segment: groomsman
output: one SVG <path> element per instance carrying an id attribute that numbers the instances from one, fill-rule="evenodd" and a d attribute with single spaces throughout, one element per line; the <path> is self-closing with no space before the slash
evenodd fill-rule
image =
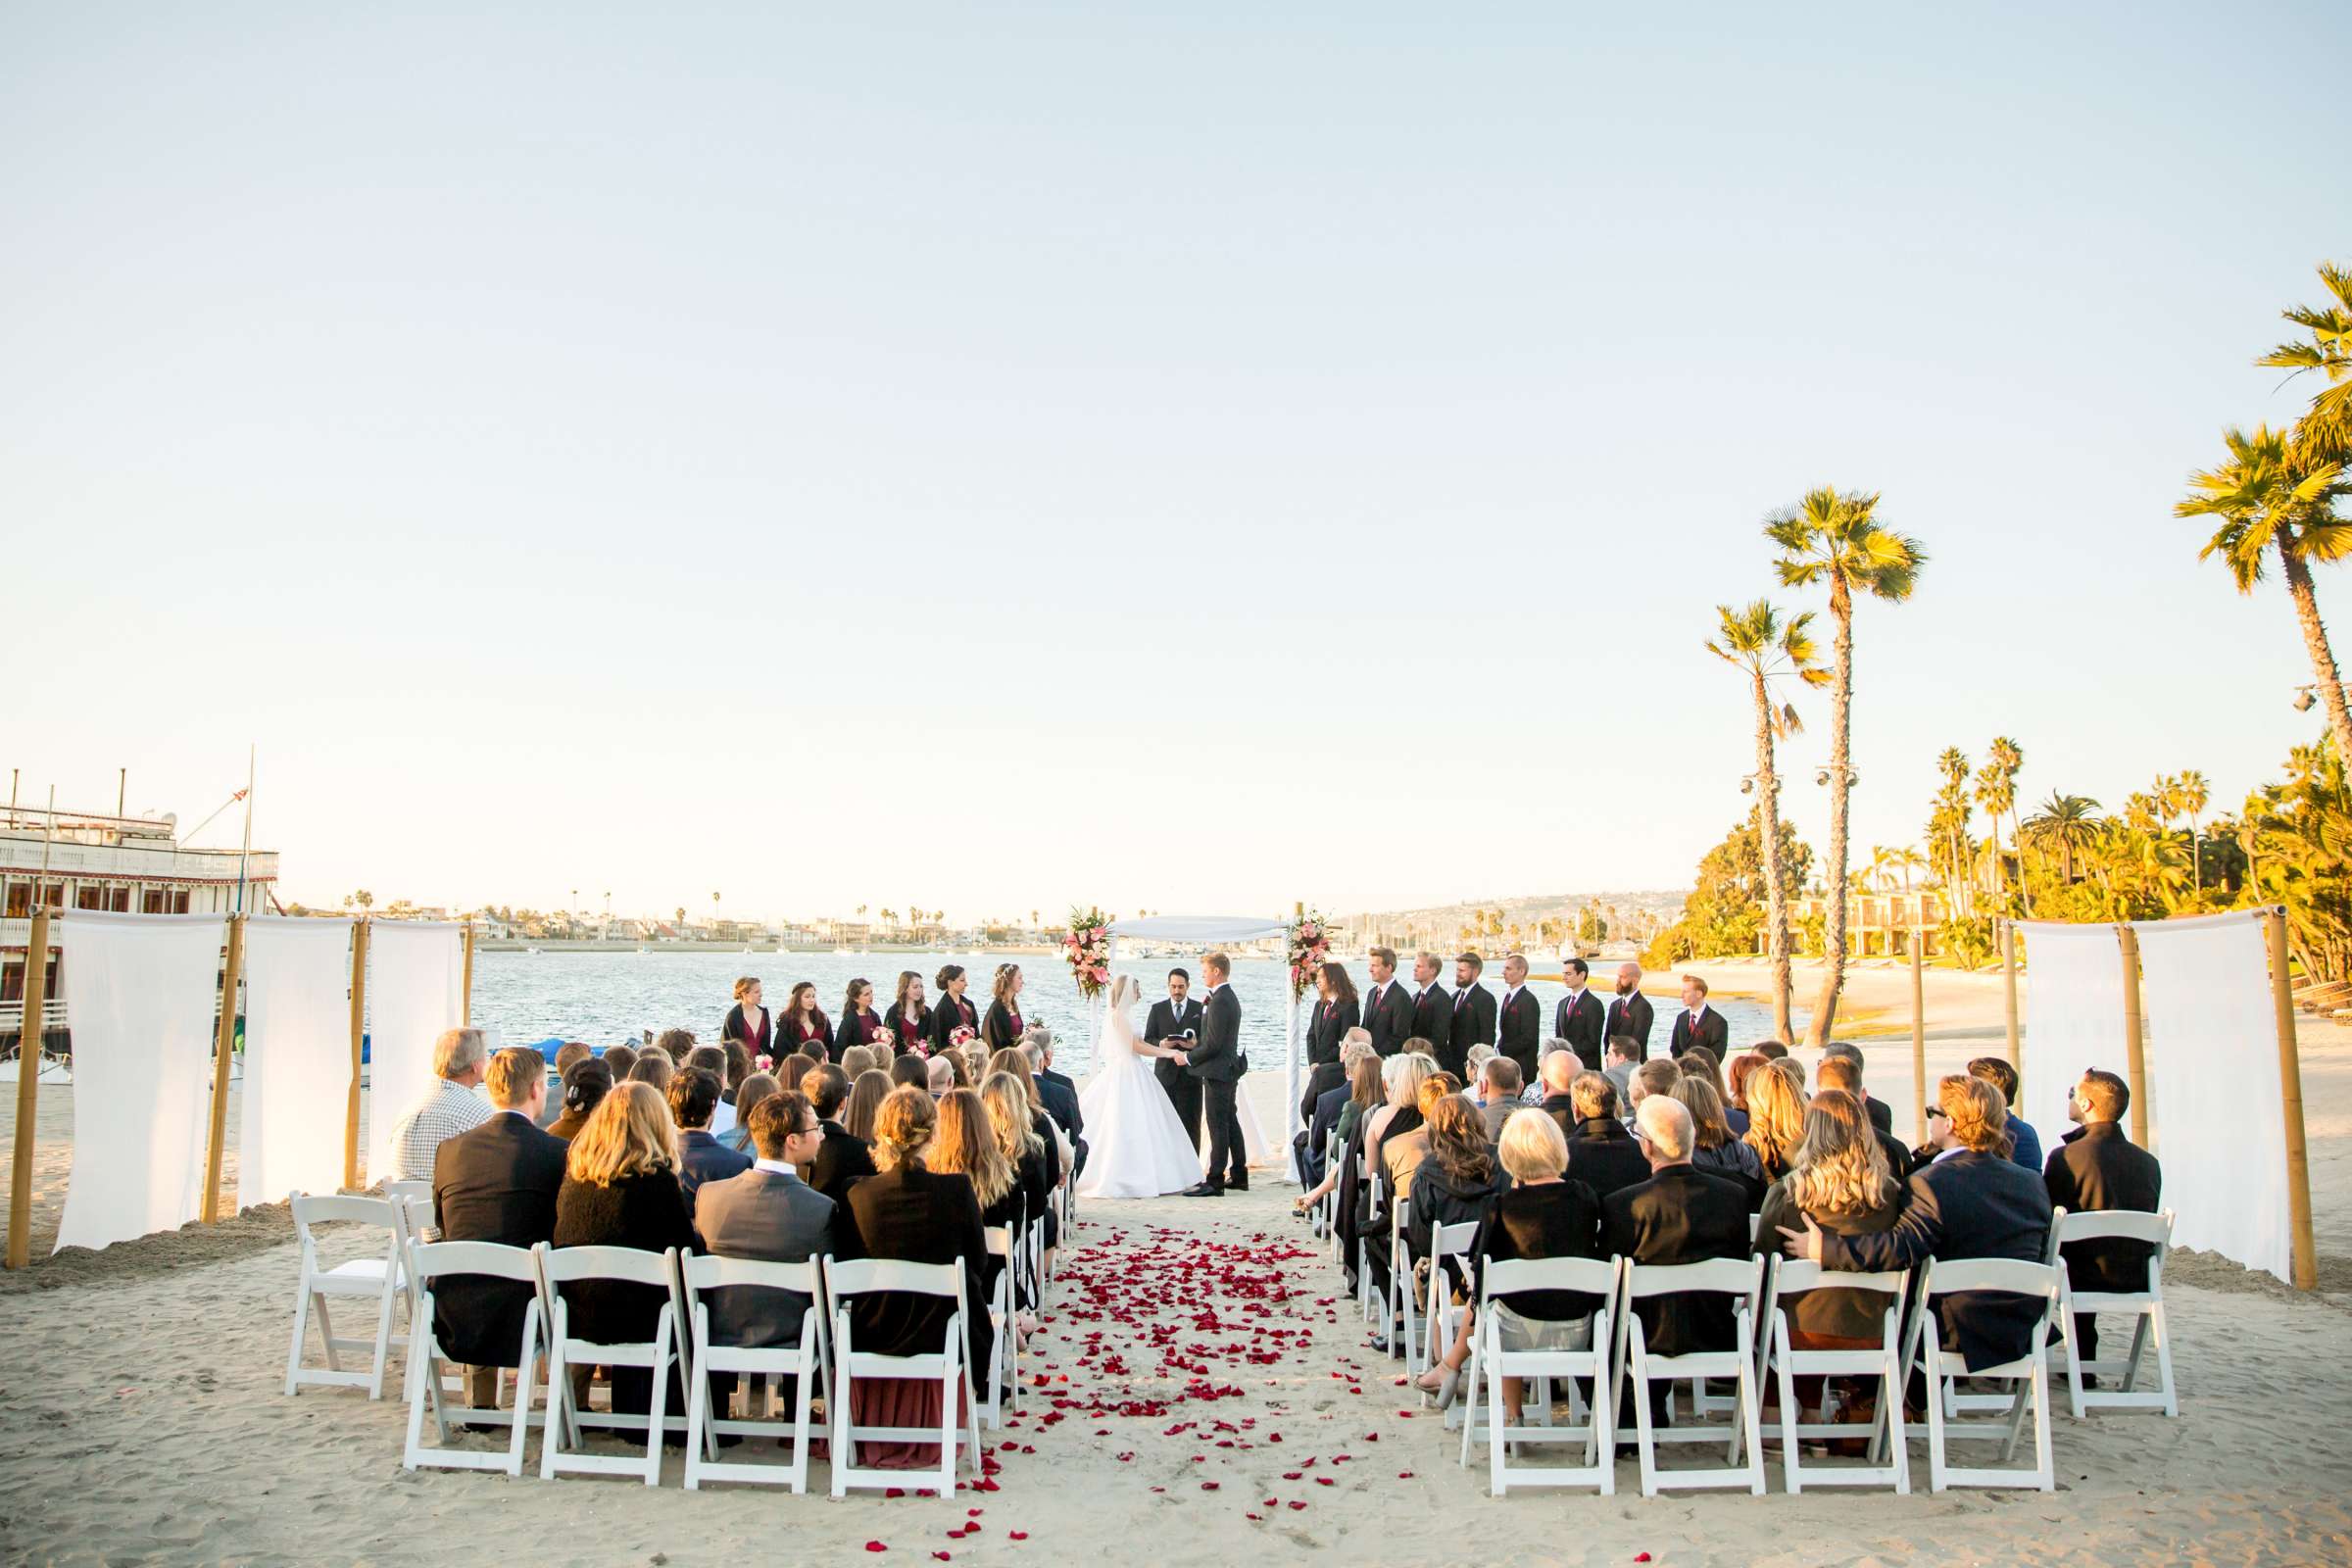
<path id="1" fill-rule="evenodd" d="M 1447 1037 L 1432 1040 L 1442 1068 L 1463 1083 L 1467 1081 L 1466 1057 L 1471 1046 L 1494 1044 L 1497 1006 L 1494 995 L 1479 982 L 1484 960 L 1474 951 L 1457 955 L 1451 1017 Z"/>
<path id="2" fill-rule="evenodd" d="M 1712 1052 L 1719 1062 L 1725 1058 L 1729 1024 L 1722 1015 L 1713 1011 L 1706 1003 L 1707 983 L 1697 976 L 1686 974 L 1682 979 L 1682 999 L 1685 1010 L 1676 1016 L 1671 1038 L 1671 1053 L 1678 1057 L 1692 1045 L 1704 1046 Z"/>
<path id="3" fill-rule="evenodd" d="M 1395 1054 L 1403 1042 L 1415 1034 L 1414 999 L 1396 975 L 1396 956 L 1394 950 L 1381 945 L 1369 949 L 1369 967 L 1373 983 L 1362 1000 L 1361 1023 L 1370 1035 L 1375 1053 L 1384 1057 Z"/>
<path id="4" fill-rule="evenodd" d="M 1153 1004 L 1148 1017 L 1145 1042 L 1156 1045 L 1181 1036 L 1188 1042 L 1198 1040 L 1204 1010 L 1199 1001 L 1190 999 L 1190 974 L 1179 966 L 1170 970 L 1167 979 L 1168 998 Z M 1163 1056 L 1154 1062 L 1154 1075 L 1165 1091 L 1198 1151 L 1201 1142 L 1201 1080 L 1185 1072 L 1183 1066 Z"/>
<path id="5" fill-rule="evenodd" d="M 1567 1041 L 1587 1070 L 1602 1071 L 1602 1048 L 1605 1026 L 1605 1010 L 1598 998 L 1588 990 L 1589 966 L 1581 957 L 1569 956 L 1563 959 L 1563 977 L 1568 988 L 1567 996 L 1556 1005 L 1554 1036 Z"/>
<path id="6" fill-rule="evenodd" d="M 1540 1004 L 1525 987 L 1529 966 L 1524 956 L 1513 952 L 1504 960 L 1505 991 L 1499 1006 L 1497 1052 L 1520 1066 L 1522 1083 L 1536 1079 L 1542 1032 Z"/>
<path id="7" fill-rule="evenodd" d="M 1640 1045 L 1639 1058 L 1646 1058 L 1654 1009 L 1640 989 L 1642 972 L 1639 962 L 1626 962 L 1619 967 L 1616 980 L 1617 999 L 1610 1004 L 1604 1026 L 1604 1037 L 1612 1039 L 1622 1035 L 1634 1038 Z"/>
<path id="8" fill-rule="evenodd" d="M 1438 955 L 1426 951 L 1416 955 L 1410 1030 L 1409 1037 L 1429 1042 L 1434 1046 L 1450 1038 L 1452 997 L 1437 982 L 1442 969 L 1442 960 Z"/>

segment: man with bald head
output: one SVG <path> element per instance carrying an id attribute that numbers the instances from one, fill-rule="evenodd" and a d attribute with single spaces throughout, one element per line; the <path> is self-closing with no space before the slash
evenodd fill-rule
<path id="1" fill-rule="evenodd" d="M 1628 961 L 1620 966 L 1616 980 L 1616 998 L 1609 1006 L 1604 1027 L 1604 1039 L 1624 1035 L 1636 1040 L 1641 1048 L 1638 1059 L 1646 1058 L 1654 1009 L 1641 990 L 1642 971 L 1640 963 Z"/>

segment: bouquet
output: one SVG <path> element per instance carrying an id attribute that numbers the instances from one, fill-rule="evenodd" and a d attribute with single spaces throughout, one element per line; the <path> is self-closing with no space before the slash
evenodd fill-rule
<path id="1" fill-rule="evenodd" d="M 1090 907 L 1082 909 L 1073 906 L 1063 944 L 1063 955 L 1084 999 L 1091 1000 L 1106 986 L 1110 978 L 1110 920 L 1098 908 Z"/>
<path id="2" fill-rule="evenodd" d="M 1287 946 L 1291 988 L 1295 1002 L 1312 989 L 1317 970 L 1329 957 L 1329 924 L 1317 910 L 1309 909 L 1288 923 Z"/>

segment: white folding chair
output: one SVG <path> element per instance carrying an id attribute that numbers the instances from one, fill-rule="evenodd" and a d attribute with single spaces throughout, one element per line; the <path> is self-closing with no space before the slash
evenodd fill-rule
<path id="1" fill-rule="evenodd" d="M 2107 1240 L 2133 1240 L 2151 1244 L 2144 1292 L 2077 1292 L 2061 1252 L 2059 1260 L 2060 1294 L 2057 1324 L 2063 1340 L 2072 1415 L 2081 1420 L 2088 1409 L 2158 1409 L 2171 1418 L 2179 1415 L 2162 1284 L 2162 1268 L 2174 1225 L 2173 1209 L 2154 1214 L 2121 1209 L 2062 1214 L 2052 1231 L 2056 1244 Z M 2074 1316 L 2099 1312 L 2128 1313 L 2133 1317 L 2132 1348 L 2128 1359 L 2082 1360 Z M 2152 1346 L 2156 1357 L 2157 1387 L 2150 1392 L 2135 1389 L 2144 1353 Z M 2085 1375 L 2121 1377 L 2121 1390 L 2084 1390 Z"/>
<path id="2" fill-rule="evenodd" d="M 1665 1490 L 1745 1485 L 1753 1495 L 1765 1492 L 1760 1437 L 1760 1406 L 1753 1350 L 1755 1319 L 1765 1259 L 1753 1257 L 1673 1265 L 1627 1264 L 1618 1332 L 1621 1349 L 1612 1359 L 1613 1376 L 1631 1378 L 1643 1496 Z M 1718 1294 L 1732 1298 L 1737 1346 L 1734 1349 L 1663 1355 L 1650 1352 L 1634 1302 L 1659 1295 Z M 1655 1430 L 1648 1397 L 1650 1384 L 1710 1377 L 1736 1380 L 1733 1419 L 1728 1425 L 1697 1424 Z M 1655 1463 L 1659 1444 L 1728 1442 L 1724 1467 L 1663 1471 Z"/>
<path id="3" fill-rule="evenodd" d="M 1502 1496 L 1511 1486 L 1592 1486 L 1604 1496 L 1614 1494 L 1614 1403 L 1607 1391 L 1614 1324 L 1619 1311 L 1624 1260 L 1616 1257 L 1489 1261 L 1483 1265 L 1481 1298 L 1465 1376 L 1460 1463 L 1467 1465 L 1473 1443 L 1482 1437 L 1489 1445 L 1490 1494 Z M 1493 1303 L 1499 1296 L 1535 1290 L 1571 1291 L 1595 1297 L 1601 1303 L 1592 1316 L 1587 1348 L 1580 1350 L 1503 1350 Z M 1583 1466 L 1516 1466 L 1508 1463 L 1511 1446 L 1577 1441 L 1581 1436 L 1586 1446 Z M 1582 1408 L 1586 1427 L 1549 1425 L 1552 1381 L 1566 1381 L 1573 1408 Z M 1522 1416 L 1532 1413 L 1536 1424 L 1507 1425 L 1501 1386 L 1506 1378 L 1529 1379 Z M 1595 1392 L 1589 1403 L 1576 1396 L 1576 1379 L 1585 1378 Z M 1481 1426 L 1482 1378 L 1486 1425 Z"/>
<path id="4" fill-rule="evenodd" d="M 1357 1302 L 1367 1324 L 1376 1321 L 1374 1301 L 1381 1295 L 1370 1272 L 1368 1238 L 1359 1230 L 1357 1238 Z M 1358 1156 L 1358 1181 L 1365 1189 L 1365 1205 L 1361 1212 L 1376 1214 L 1381 1210 L 1382 1179 L 1380 1173 L 1371 1169 L 1368 1160 Z"/>
<path id="5" fill-rule="evenodd" d="M 1417 1359 L 1421 1371 L 1438 1362 L 1452 1346 L 1459 1316 L 1469 1308 L 1453 1303 L 1452 1278 L 1446 1269 L 1446 1258 L 1463 1258 L 1462 1278 L 1467 1281 L 1469 1271 L 1466 1260 L 1478 1234 L 1476 1221 L 1433 1227 L 1427 1302 L 1425 1344 Z M 1447 1412 L 1449 1426 L 1453 1423 L 1452 1412 Z"/>
<path id="6" fill-rule="evenodd" d="M 1782 1257 L 1771 1266 L 1762 1319 L 1767 1331 L 1763 1351 L 1764 1376 L 1777 1378 L 1780 1408 L 1779 1434 L 1787 1492 L 1800 1494 L 1807 1480 L 1816 1486 L 1891 1486 L 1898 1494 L 1909 1493 L 1908 1450 L 1902 1437 L 1903 1354 L 1908 1280 L 1906 1272 L 1850 1273 L 1827 1271 L 1819 1263 Z M 1788 1309 L 1794 1297 L 1815 1289 L 1868 1290 L 1886 1296 L 1882 1345 L 1872 1349 L 1794 1349 Z M 1824 1388 L 1824 1421 L 1802 1422 L 1793 1379 L 1812 1375 L 1876 1378 L 1881 1382 L 1875 1419 L 1868 1423 L 1827 1420 L 1829 1392 Z M 1862 1466 L 1802 1465 L 1799 1452 L 1806 1439 L 1870 1438 L 1870 1461 Z"/>
<path id="7" fill-rule="evenodd" d="M 290 1201 L 300 1249 L 300 1278 L 284 1393 L 293 1396 L 303 1385 L 367 1388 L 370 1399 L 380 1399 L 392 1346 L 407 1346 L 408 1336 L 393 1333 L 394 1305 L 408 1291 L 406 1216 L 401 1205 L 381 1200 L 353 1197 L 310 1197 L 297 1193 Z M 354 1258 L 328 1268 L 321 1268 L 313 1225 L 338 1222 L 382 1227 L 388 1236 L 382 1256 Z M 372 1338 L 336 1337 L 332 1329 L 328 1299 L 371 1300 L 378 1310 Z M 303 1366 L 303 1354 L 309 1321 L 316 1314 L 327 1368 L 322 1370 Z M 371 1360 L 368 1371 L 345 1370 L 339 1353 L 348 1350 L 371 1350 Z"/>
<path id="8" fill-rule="evenodd" d="M 1335 1180 L 1321 1200 L 1319 1221 L 1329 1256 L 1336 1264 L 1343 1257 L 1343 1246 L 1337 1226 L 1340 1199 L 1346 1183 Z M 1341 1156 L 1342 1143 L 1335 1128 L 1328 1136 L 1324 1169 L 1327 1174 L 1336 1170 Z"/>
<path id="9" fill-rule="evenodd" d="M 837 1260 L 828 1256 L 823 1262 L 826 1296 L 833 1309 L 834 1386 L 828 1402 L 831 1494 L 841 1498 L 852 1488 L 928 1490 L 941 1498 L 953 1497 L 959 1457 L 977 1474 L 982 1466 L 977 1405 L 966 1358 L 963 1263 L 926 1264 L 891 1259 Z M 955 1302 L 940 1351 L 906 1356 L 858 1350 L 855 1343 L 851 1311 L 858 1296 L 883 1292 L 940 1297 Z M 914 1428 L 860 1424 L 853 1418 L 851 1386 L 858 1378 L 937 1382 L 942 1397 L 942 1419 L 936 1428 Z M 939 1445 L 942 1468 L 925 1484 L 908 1471 L 859 1468 L 853 1462 L 858 1441 Z"/>
<path id="10" fill-rule="evenodd" d="M 2059 1294 L 2058 1270 L 2052 1265 L 2013 1259 L 1932 1260 L 1923 1267 L 1911 1331 L 1916 1365 L 1926 1381 L 1932 1491 L 1939 1494 L 1951 1486 L 2029 1487 L 2054 1492 L 2048 1368 L 2044 1346 Z M 2032 1327 L 2027 1354 L 1996 1366 L 1969 1370 L 1961 1352 L 1940 1348 L 1940 1320 L 1933 1305 L 1935 1297 L 1977 1291 L 2012 1294 L 2040 1299 L 2042 1309 Z M 1955 1467 L 1947 1462 L 1947 1446 L 1952 1437 L 2003 1439 L 2003 1464 L 2014 1457 L 2029 1407 L 2035 1425 L 2035 1463 L 2034 1469 Z M 1971 1423 L 1948 1413 L 1947 1398 L 1960 1377 L 2012 1383 L 2007 1418 Z"/>
<path id="11" fill-rule="evenodd" d="M 412 1325 L 410 1361 L 407 1374 L 409 1409 L 403 1467 L 413 1470 L 420 1466 L 504 1470 L 509 1476 L 520 1476 L 542 1331 L 538 1265 L 530 1250 L 490 1243 L 450 1242 L 412 1245 L 409 1261 L 418 1303 Z M 448 1359 L 434 1336 L 433 1285 L 438 1278 L 465 1275 L 504 1279 L 532 1287 L 519 1348 L 514 1404 L 513 1410 L 453 1405 L 444 1388 L 442 1363 Z M 452 1420 L 470 1425 L 504 1425 L 513 1429 L 506 1452 L 471 1450 L 449 1446 Z M 441 1446 L 427 1447 L 422 1443 L 422 1422 L 429 1405 Z"/>
<path id="12" fill-rule="evenodd" d="M 819 1265 L 813 1260 L 793 1263 L 691 1255 L 680 1260 L 690 1318 L 694 1373 L 688 1388 L 688 1432 L 684 1486 L 697 1491 L 705 1480 L 788 1485 L 796 1494 L 805 1493 L 810 1452 L 812 1397 L 825 1387 L 830 1365 Z M 712 1343 L 710 1326 L 710 1303 L 704 1294 L 715 1290 L 791 1291 L 809 1298 L 797 1343 L 787 1346 L 754 1348 Z M 718 1436 L 772 1438 L 789 1445 L 789 1461 L 781 1464 L 718 1460 Z M 729 1419 L 715 1413 L 709 1380 L 711 1373 L 737 1374 L 744 1417 Z M 770 1409 L 777 1377 L 795 1381 L 794 1407 L 790 1420 L 754 1418 L 749 1411 Z"/>
<path id="13" fill-rule="evenodd" d="M 1389 1354 L 1404 1358 L 1408 1377 L 1418 1375 L 1418 1347 L 1416 1333 L 1417 1316 L 1412 1288 L 1412 1263 L 1406 1238 L 1410 1204 L 1409 1197 L 1399 1194 L 1391 1205 L 1391 1229 L 1388 1277 L 1383 1291 L 1384 1308 L 1381 1330 Z"/>
<path id="14" fill-rule="evenodd" d="M 541 1449 L 540 1478 L 551 1479 L 562 1473 L 640 1475 L 647 1486 L 660 1485 L 663 1436 L 688 1432 L 687 1413 L 668 1414 L 667 1396 L 672 1370 L 689 1386 L 700 1374 L 688 1361 L 683 1343 L 685 1319 L 675 1248 L 659 1252 L 622 1247 L 596 1246 L 556 1249 L 544 1243 L 535 1247 L 550 1331 L 549 1380 L 551 1412 Z M 609 1344 L 572 1335 L 564 1286 L 585 1281 L 658 1288 L 666 1293 L 650 1341 Z M 648 1414 L 583 1410 L 573 1395 L 566 1369 L 573 1365 L 646 1368 L 652 1380 Z M 644 1455 L 606 1455 L 581 1452 L 585 1428 L 645 1434 Z"/>
<path id="15" fill-rule="evenodd" d="M 982 1409 L 990 1430 L 999 1430 L 1006 1407 L 1017 1411 L 1019 1398 L 1019 1358 L 1020 1348 L 1017 1316 L 1013 1306 L 1014 1244 L 1009 1226 L 989 1227 L 983 1232 L 990 1255 L 1004 1260 L 993 1288 L 988 1309 L 996 1338 Z"/>

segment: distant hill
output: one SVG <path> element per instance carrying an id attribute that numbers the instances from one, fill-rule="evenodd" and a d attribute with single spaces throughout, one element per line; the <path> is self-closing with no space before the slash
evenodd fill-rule
<path id="1" fill-rule="evenodd" d="M 1482 901 L 1413 908 L 1353 912 L 1340 917 L 1348 929 L 1367 943 L 1382 942 L 1400 948 L 1448 948 L 1467 942 L 1543 949 L 1554 948 L 1573 934 L 1588 907 L 1598 907 L 1608 926 L 1606 943 L 1640 942 L 1680 915 L 1688 890 L 1601 890 L 1591 892 L 1504 896 Z"/>

